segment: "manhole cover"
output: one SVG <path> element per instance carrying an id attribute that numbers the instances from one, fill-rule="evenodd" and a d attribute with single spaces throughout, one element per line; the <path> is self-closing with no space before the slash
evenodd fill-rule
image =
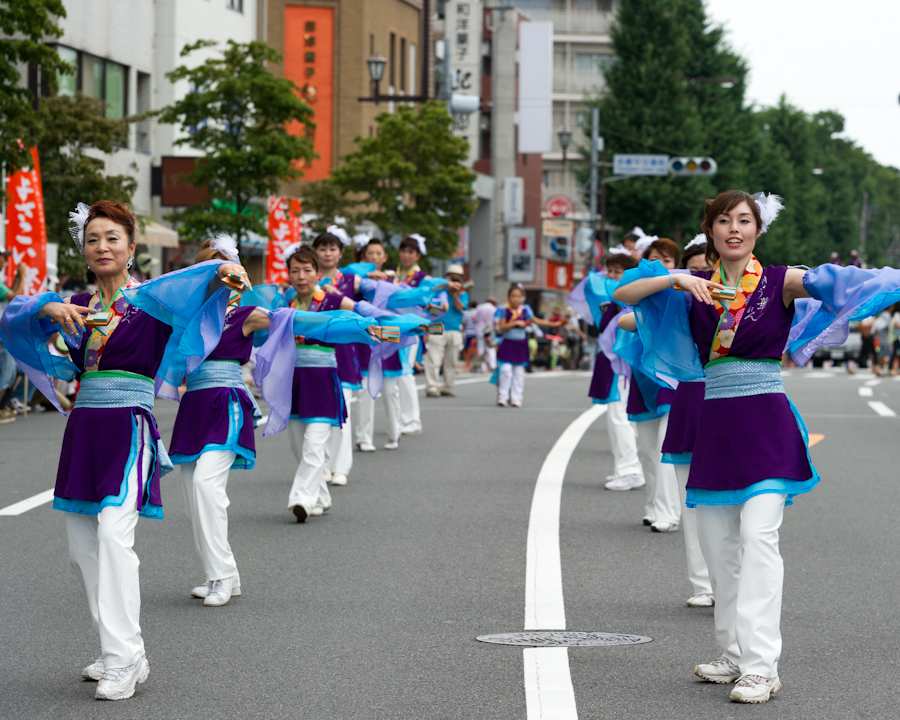
<path id="1" fill-rule="evenodd" d="M 533 631 L 526 632 L 495 634 L 485 635 L 477 637 L 478 641 L 496 644 L 538 647 L 566 647 L 631 645 L 651 642 L 652 638 L 638 635 L 613 633 L 564 631 Z"/>

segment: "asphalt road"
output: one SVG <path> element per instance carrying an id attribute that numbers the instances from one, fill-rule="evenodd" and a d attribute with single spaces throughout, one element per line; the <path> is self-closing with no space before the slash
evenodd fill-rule
<path id="1" fill-rule="evenodd" d="M 136 549 L 141 559 L 142 627 L 151 667 L 150 678 L 130 701 L 103 704 L 93 700 L 94 683 L 80 681 L 80 669 L 99 654 L 84 601 L 68 566 L 63 516 L 45 505 L 0 522 L 0 718 L 526 718 L 522 648 L 479 644 L 476 635 L 523 630 L 526 535 L 536 476 L 555 441 L 589 404 L 585 374 L 528 375 L 524 409 L 498 409 L 483 378 L 458 386 L 458 398 L 422 399 L 425 435 L 404 438 L 399 451 L 357 455 L 348 486 L 333 489 L 334 509 L 299 526 L 285 508 L 294 462 L 285 436 L 260 439 L 257 469 L 231 474 L 231 541 L 241 572 L 243 595 L 222 608 L 205 608 L 188 594 L 203 579 L 194 554 L 177 472 L 162 480 L 166 520 L 139 522 Z M 571 457 L 563 486 L 560 537 L 567 628 L 652 636 L 653 643 L 627 647 L 569 649 L 569 662 L 579 718 L 897 718 L 898 552 L 898 418 L 877 412 L 900 412 L 900 382 L 830 371 L 786 372 L 785 385 L 813 433 L 824 435 L 811 454 L 824 479 L 816 490 L 787 509 L 781 537 L 786 569 L 783 617 L 782 692 L 766 705 L 747 707 L 727 703 L 728 688 L 696 682 L 693 665 L 715 658 L 711 610 L 685 608 L 688 587 L 681 534 L 653 534 L 640 525 L 643 492 L 611 493 L 601 487 L 612 466 L 604 416 L 589 429 Z M 47 412 L 0 427 L 0 509 L 52 487 L 65 419 Z M 156 410 L 164 439 L 170 436 L 176 405 L 159 400 Z M 383 412 L 376 410 L 376 439 L 385 442 Z"/>

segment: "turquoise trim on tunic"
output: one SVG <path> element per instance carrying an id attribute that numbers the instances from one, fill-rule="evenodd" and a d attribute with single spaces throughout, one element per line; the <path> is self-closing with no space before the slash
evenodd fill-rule
<path id="1" fill-rule="evenodd" d="M 607 404 L 619 401 L 620 397 L 618 385 L 618 374 L 613 381 L 610 393 L 607 397 L 602 399 L 598 398 L 592 398 L 592 404 Z"/>
<path id="2" fill-rule="evenodd" d="M 341 381 L 341 387 L 348 390 L 355 391 L 362 390 L 362 383 L 354 383 Z M 364 375 L 367 373 L 363 373 L 363 377 Z"/>
<path id="3" fill-rule="evenodd" d="M 229 430 L 225 443 L 207 443 L 200 452 L 192 455 L 187 455 L 176 453 L 170 455 L 173 464 L 184 464 L 195 462 L 203 453 L 213 451 L 230 451 L 235 453 L 236 457 L 232 464 L 230 469 L 249 470 L 255 468 L 255 453 L 239 444 L 240 431 L 244 422 L 244 411 L 240 402 L 237 389 L 231 387 L 229 395 L 232 406 L 232 411 L 229 416 Z"/>
<path id="4" fill-rule="evenodd" d="M 334 418 L 324 417 L 302 418 L 292 413 L 289 417 L 292 420 L 296 420 L 305 424 L 322 423 L 330 425 L 334 427 L 340 427 L 340 422 Z"/>
<path id="5" fill-rule="evenodd" d="M 650 411 L 638 414 L 628 414 L 627 419 L 632 422 L 642 422 L 660 418 L 661 417 L 670 411 L 671 405 L 661 405 L 657 407 L 656 412 Z"/>
<path id="6" fill-rule="evenodd" d="M 685 452 L 683 453 L 663 453 L 662 456 L 661 462 L 666 464 L 681 465 L 691 465 L 692 452 Z"/>
<path id="7" fill-rule="evenodd" d="M 784 494 L 788 496 L 785 505 L 791 505 L 795 496 L 809 492 L 817 485 L 821 477 L 812 462 L 809 453 L 809 437 L 806 425 L 792 401 L 788 398 L 789 405 L 797 423 L 806 446 L 807 459 L 813 472 L 813 477 L 805 481 L 800 481 L 784 478 L 772 478 L 763 480 L 741 489 L 718 491 L 706 489 L 687 487 L 686 502 L 687 507 L 692 508 L 702 505 L 712 506 L 723 505 L 737 505 L 742 504 L 752 497 L 766 493 Z"/>
<path id="8" fill-rule="evenodd" d="M 137 423 L 136 419 L 132 416 L 133 433 L 130 453 L 125 467 L 123 480 L 118 495 L 104 497 L 100 502 L 57 497 L 53 499 L 52 509 L 87 515 L 99 515 L 104 507 L 121 507 L 126 499 L 129 487 L 128 482 L 132 470 L 137 460 L 143 438 L 139 440 Z M 162 507 L 149 502 L 150 481 L 144 483 L 144 496 L 143 507 L 138 515 L 152 519 L 163 519 L 163 512 Z M 148 474 L 152 480 L 156 455 L 153 451 L 153 445 L 151 441 L 146 451 L 151 452 L 152 461 L 149 467 Z"/>

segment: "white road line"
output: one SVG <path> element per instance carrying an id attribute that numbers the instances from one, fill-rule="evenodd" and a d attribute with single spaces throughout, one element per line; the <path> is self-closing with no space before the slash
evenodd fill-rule
<path id="1" fill-rule="evenodd" d="M 869 401 L 867 404 L 879 415 L 885 417 L 896 417 L 896 413 L 891 409 L 883 403 L 879 401 Z"/>
<path id="2" fill-rule="evenodd" d="M 587 429 L 608 410 L 605 405 L 593 405 L 567 427 L 547 456 L 538 475 L 532 502 L 527 535 L 525 630 L 564 630 L 566 626 L 559 540 L 559 521 L 563 480 L 570 458 Z M 526 702 L 528 720 L 577 720 L 577 713 L 566 648 L 532 648 L 524 650 Z"/>
<path id="3" fill-rule="evenodd" d="M 803 376 L 810 379 L 816 379 L 831 378 L 835 377 L 835 374 L 827 371 L 809 371 L 811 372 L 804 373 Z"/>
<path id="4" fill-rule="evenodd" d="M 882 381 L 879 379 L 870 379 L 872 380 L 868 380 L 864 383 L 865 385 L 866 386 L 873 387 L 879 385 Z"/>
<path id="5" fill-rule="evenodd" d="M 0 509 L 0 516 L 16 516 L 47 503 L 52 501 L 53 497 L 54 489 L 52 488 L 43 492 L 4 508 Z"/>
<path id="6" fill-rule="evenodd" d="M 577 710 L 568 660 L 568 648 L 532 648 L 524 649 L 524 672 L 526 692 L 526 707 L 528 720 L 577 720 Z"/>
<path id="7" fill-rule="evenodd" d="M 873 387 L 868 386 L 868 382 L 865 386 L 860 386 L 858 389 L 858 393 L 860 397 L 873 397 Z"/>

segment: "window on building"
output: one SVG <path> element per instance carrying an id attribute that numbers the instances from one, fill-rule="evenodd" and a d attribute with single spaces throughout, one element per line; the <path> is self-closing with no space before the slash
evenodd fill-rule
<path id="1" fill-rule="evenodd" d="M 603 53 L 576 53 L 574 58 L 575 64 L 575 72 L 579 74 L 600 74 L 602 68 L 607 67 L 612 59 L 612 55 Z"/>
<path id="2" fill-rule="evenodd" d="M 407 76 L 406 53 L 406 38 L 400 38 L 400 54 L 399 61 L 400 79 L 399 77 L 400 85 L 400 91 L 405 93 L 407 88 Z"/>
<path id="3" fill-rule="evenodd" d="M 392 92 L 396 85 L 396 36 L 394 33 L 390 33 L 389 52 L 389 85 Z"/>
<path id="4" fill-rule="evenodd" d="M 613 11 L 613 0 L 572 0 L 572 9 L 577 12 L 604 12 L 608 13 Z"/>
<path id="5" fill-rule="evenodd" d="M 137 113 L 141 115 L 147 112 L 151 109 L 151 77 L 148 73 L 137 72 L 137 90 L 136 94 L 137 108 Z M 147 153 L 151 152 L 151 139 L 150 135 L 151 127 L 149 119 L 139 120 L 136 126 L 136 150 Z"/>
<path id="6" fill-rule="evenodd" d="M 416 75 L 417 71 L 416 62 L 416 50 L 417 48 L 415 43 L 410 43 L 409 47 L 408 72 L 408 80 L 407 84 L 408 88 L 408 92 L 411 96 L 416 94 Z"/>
<path id="7" fill-rule="evenodd" d="M 127 68 L 120 64 L 109 61 L 103 61 L 104 71 L 104 98 L 107 102 L 106 117 L 112 119 L 122 119 L 127 113 Z"/>
<path id="8" fill-rule="evenodd" d="M 243 0 L 226 0 L 227 8 L 238 12 L 243 14 L 243 8 L 244 4 Z"/>
<path id="9" fill-rule="evenodd" d="M 66 96 L 73 97 L 78 90 L 78 80 L 79 54 L 77 50 L 62 46 L 57 46 L 57 52 L 62 60 L 74 66 L 76 72 L 70 73 L 60 73 L 57 79 L 58 83 L 58 94 Z"/>

